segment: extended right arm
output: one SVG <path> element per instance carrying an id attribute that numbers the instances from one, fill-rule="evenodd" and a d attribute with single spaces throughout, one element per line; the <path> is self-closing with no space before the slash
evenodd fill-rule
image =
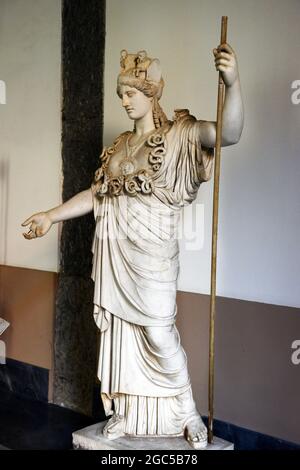
<path id="1" fill-rule="evenodd" d="M 23 236 L 27 239 L 31 239 L 43 236 L 48 232 L 52 225 L 54 223 L 78 217 L 87 214 L 93 210 L 93 196 L 90 188 L 79 193 L 61 205 L 47 211 L 34 214 L 23 222 L 22 227 L 31 224 L 28 233 L 23 233 Z"/>
<path id="2" fill-rule="evenodd" d="M 66 220 L 78 217 L 86 214 L 92 211 L 93 207 L 93 198 L 92 194 L 91 189 L 87 189 L 87 190 L 80 192 L 60 206 L 50 209 L 47 213 L 53 223 L 55 223 Z"/>

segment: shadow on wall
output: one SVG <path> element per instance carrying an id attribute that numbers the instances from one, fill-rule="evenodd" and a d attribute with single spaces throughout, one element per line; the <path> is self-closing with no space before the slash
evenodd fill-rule
<path id="1" fill-rule="evenodd" d="M 0 217 L 0 264 L 6 265 L 7 253 L 7 243 L 8 209 L 8 205 L 9 198 L 8 194 L 9 188 L 9 159 L 6 155 L 1 157 L 0 162 Z"/>

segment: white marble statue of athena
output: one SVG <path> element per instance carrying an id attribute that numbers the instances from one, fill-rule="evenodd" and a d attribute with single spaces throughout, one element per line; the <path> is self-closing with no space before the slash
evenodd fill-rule
<path id="1" fill-rule="evenodd" d="M 53 223 L 83 215 L 93 210 L 96 226 L 93 244 L 94 319 L 101 332 L 98 376 L 101 382 L 101 397 L 108 420 L 103 431 L 106 438 L 115 439 L 124 435 L 141 436 L 184 436 L 193 448 L 204 448 L 207 443 L 207 431 L 194 402 L 186 358 L 175 323 L 176 311 L 176 292 L 179 263 L 179 252 L 177 235 L 178 221 L 181 209 L 195 200 L 200 184 L 211 179 L 216 135 L 216 122 L 197 120 L 186 110 L 176 110 L 172 121 L 168 120 L 159 104 L 164 84 L 159 60 L 149 58 L 145 50 L 131 55 L 124 49 L 121 53 L 121 69 L 117 82 L 117 92 L 130 119 L 134 121 L 134 130 L 120 135 L 110 147 L 104 149 L 91 187 L 56 208 L 35 214 L 22 223 L 31 227 L 24 235 L 28 240 L 45 235 Z M 227 43 L 213 50 L 216 69 L 221 72 L 226 88 L 223 117 L 222 145 L 232 145 L 240 139 L 243 123 L 243 109 L 236 55 Z"/>

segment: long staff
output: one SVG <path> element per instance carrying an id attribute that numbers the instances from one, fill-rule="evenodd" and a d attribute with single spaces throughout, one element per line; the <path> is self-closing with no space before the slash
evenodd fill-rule
<path id="1" fill-rule="evenodd" d="M 208 442 L 212 444 L 213 438 L 213 426 L 214 404 L 214 367 L 215 345 L 215 322 L 216 300 L 216 276 L 217 254 L 218 219 L 219 199 L 220 160 L 221 154 L 222 126 L 223 109 L 225 90 L 225 86 L 220 72 L 219 71 L 218 86 L 217 115 L 216 134 L 215 159 L 214 178 L 213 209 L 212 238 L 211 269 L 211 283 L 210 306 L 210 325 L 209 348 L 209 397 L 208 401 L 209 405 L 208 426 Z M 221 40 L 220 44 L 226 43 L 227 37 L 227 16 L 222 16 L 221 27 Z"/>

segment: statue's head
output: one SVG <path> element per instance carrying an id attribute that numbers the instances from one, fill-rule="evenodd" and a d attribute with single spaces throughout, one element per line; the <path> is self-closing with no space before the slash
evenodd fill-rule
<path id="1" fill-rule="evenodd" d="M 146 51 L 140 51 L 136 54 L 130 54 L 125 50 L 121 50 L 120 59 L 121 70 L 118 76 L 117 85 L 117 92 L 123 103 L 128 115 L 132 119 L 139 119 L 141 113 L 146 112 L 150 106 L 152 108 L 154 123 L 157 128 L 164 124 L 167 119 L 159 105 L 158 101 L 161 97 L 164 85 L 159 59 L 152 59 L 148 57 Z M 131 106 L 132 102 L 139 103 L 135 106 Z M 127 106 L 126 101 L 126 97 L 130 98 Z"/>

